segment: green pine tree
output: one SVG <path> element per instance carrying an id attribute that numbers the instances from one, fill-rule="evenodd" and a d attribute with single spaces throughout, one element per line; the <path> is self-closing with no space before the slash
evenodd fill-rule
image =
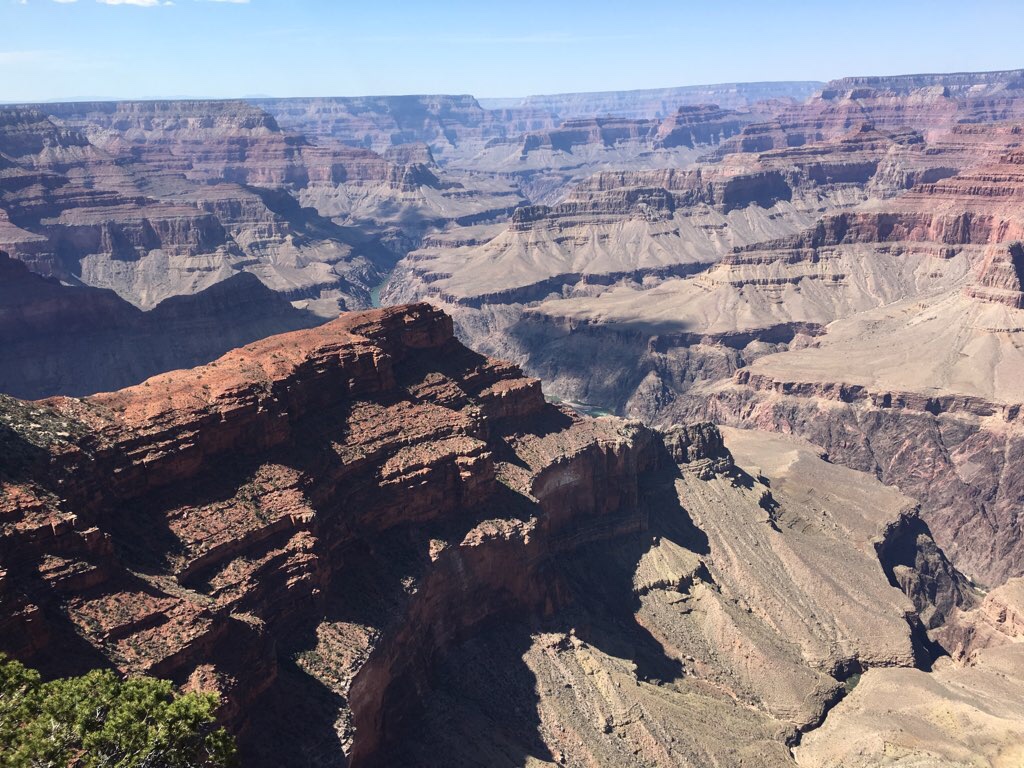
<path id="1" fill-rule="evenodd" d="M 213 693 L 177 693 L 170 682 L 146 677 L 123 680 L 109 670 L 95 670 L 83 676 L 44 682 L 38 673 L 0 655 L 0 768 L 220 768 L 234 764 L 235 750 L 233 740 L 223 728 L 216 727 L 215 714 L 219 699 Z"/>

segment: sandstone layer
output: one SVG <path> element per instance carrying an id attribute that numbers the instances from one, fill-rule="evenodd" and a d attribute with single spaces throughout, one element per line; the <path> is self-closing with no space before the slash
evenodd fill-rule
<path id="1" fill-rule="evenodd" d="M 512 365 L 474 354 L 454 339 L 451 319 L 423 304 L 347 315 L 325 325 L 255 342 L 200 368 L 163 374 L 132 388 L 89 397 L 0 402 L 2 453 L 0 624 L 3 651 L 56 675 L 96 666 L 167 676 L 187 687 L 220 691 L 225 722 L 240 735 L 246 761 L 254 765 L 354 764 L 479 764 L 518 764 L 533 758 L 572 765 L 735 763 L 792 765 L 789 747 L 824 719 L 853 673 L 876 667 L 928 668 L 935 654 L 923 624 L 934 611 L 969 611 L 975 597 L 921 527 L 913 501 L 865 476 L 824 463 L 812 447 L 775 436 L 719 432 L 712 424 L 653 431 L 633 421 L 585 418 L 546 403 L 538 385 Z"/>
<path id="2" fill-rule="evenodd" d="M 428 299 L 453 313 L 461 336 L 479 349 L 514 360 L 545 381 L 554 396 L 658 424 L 699 419 L 800 434 L 821 445 L 833 459 L 874 474 L 923 502 L 922 515 L 960 568 L 992 587 L 1022 573 L 1021 482 L 1016 463 L 1023 365 L 1020 354 L 1024 226 L 1020 71 L 961 75 L 856 79 L 834 82 L 803 104 L 783 106 L 767 121 L 749 123 L 689 166 L 601 171 L 581 181 L 558 203 L 520 208 L 508 225 L 432 240 L 400 262 L 384 295 L 391 300 Z"/>

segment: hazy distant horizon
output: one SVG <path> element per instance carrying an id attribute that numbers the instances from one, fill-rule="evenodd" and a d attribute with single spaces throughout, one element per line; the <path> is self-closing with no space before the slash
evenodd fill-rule
<path id="1" fill-rule="evenodd" d="M 551 98 L 576 95 L 594 95 L 620 93 L 640 93 L 688 89 L 715 88 L 733 86 L 801 84 L 806 85 L 823 86 L 829 81 L 809 80 L 765 80 L 761 81 L 737 81 L 713 83 L 690 83 L 678 85 L 658 86 L 613 90 L 605 90 L 533 93 L 511 96 L 483 96 L 467 92 L 379 93 L 352 94 L 346 93 L 307 93 L 295 95 L 251 94 L 237 96 L 207 97 L 185 94 L 162 96 L 123 97 L 119 96 L 85 96 L 70 98 L 55 98 L 32 101 L 0 101 L 4 105 L 119 102 L 132 101 L 138 102 L 157 101 L 249 101 L 321 98 L 410 98 L 430 96 L 469 96 L 480 102 L 514 102 L 540 98 Z M 899 73 L 911 75 L 928 74 L 924 73 Z"/>
<path id="2" fill-rule="evenodd" d="M 718 88 L 730 86 L 775 85 L 797 84 L 801 85 L 826 86 L 831 80 L 804 79 L 800 80 L 774 80 L 728 81 L 709 83 L 692 83 L 611 90 L 604 89 L 598 90 L 530 93 L 512 96 L 484 96 L 463 91 L 404 93 L 305 93 L 293 95 L 269 94 L 249 94 L 234 96 L 210 97 L 186 94 L 129 97 L 119 96 L 80 96 L 69 98 L 58 97 L 33 101 L 0 101 L 4 105 L 142 101 L 249 101 L 321 98 L 391 98 L 435 96 L 471 96 L 487 108 L 489 103 L 525 101 L 529 99 L 562 97 L 576 95 L 589 95 L 654 92 L 681 89 Z M 1024 72 L 1024 66 L 1002 70 L 915 71 L 879 73 L 854 73 L 831 79 L 886 77 L 921 77 L 945 75 L 977 75 L 1018 71 Z M 230 2 L 236 0 L 208 0 Z"/>
<path id="3" fill-rule="evenodd" d="M 1015 35 L 1024 14 L 1018 3 L 1002 0 L 914 2 L 899 3 L 866 0 L 853 9 L 796 0 L 770 4 L 738 0 L 726 8 L 653 0 L 629 13 L 619 3 L 570 1 L 557 4 L 525 0 L 512 7 L 483 5 L 462 0 L 427 4 L 394 2 L 383 8 L 317 0 L 0 0 L 0 24 L 9 31 L 0 54 L 0 101 L 7 103 L 188 98 L 204 99 L 433 94 L 471 94 L 482 99 L 513 99 L 527 96 L 657 89 L 721 83 L 828 81 L 839 77 L 1013 69 L 1022 66 Z"/>

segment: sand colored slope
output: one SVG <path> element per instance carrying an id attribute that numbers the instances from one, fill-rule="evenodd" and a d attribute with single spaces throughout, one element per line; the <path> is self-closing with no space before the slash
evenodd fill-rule
<path id="1" fill-rule="evenodd" d="M 1024 401 L 1024 311 L 996 303 L 979 301 L 966 296 L 958 290 L 929 299 L 904 301 L 834 323 L 818 347 L 783 353 L 761 359 L 751 366 L 751 375 L 761 375 L 779 382 L 837 382 L 864 387 L 873 392 L 912 392 L 927 395 L 950 394 L 974 397 L 1001 404 L 1016 404 Z"/>

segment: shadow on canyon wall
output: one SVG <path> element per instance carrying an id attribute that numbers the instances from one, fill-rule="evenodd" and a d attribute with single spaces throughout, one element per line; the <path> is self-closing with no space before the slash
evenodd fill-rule
<path id="1" fill-rule="evenodd" d="M 372 762 L 373 766 L 401 765 L 463 767 L 488 765 L 502 768 L 526 765 L 530 760 L 557 763 L 560 756 L 552 753 L 544 738 L 539 691 L 565 683 L 538 678 L 525 659 L 541 632 L 571 637 L 604 654 L 634 663 L 639 681 L 669 683 L 682 677 L 682 666 L 635 617 L 641 603 L 632 583 L 639 559 L 662 537 L 700 554 L 708 553 L 708 541 L 681 505 L 674 484 L 679 470 L 674 466 L 647 474 L 641 512 L 649 520 L 647 530 L 611 541 L 591 543 L 548 562 L 539 577 L 558 584 L 567 597 L 565 605 L 543 620 L 519 610 L 495 617 L 435 658 L 425 685 L 402 679 L 394 684 L 387 700 L 395 715 L 384 734 L 381 750 Z"/>

